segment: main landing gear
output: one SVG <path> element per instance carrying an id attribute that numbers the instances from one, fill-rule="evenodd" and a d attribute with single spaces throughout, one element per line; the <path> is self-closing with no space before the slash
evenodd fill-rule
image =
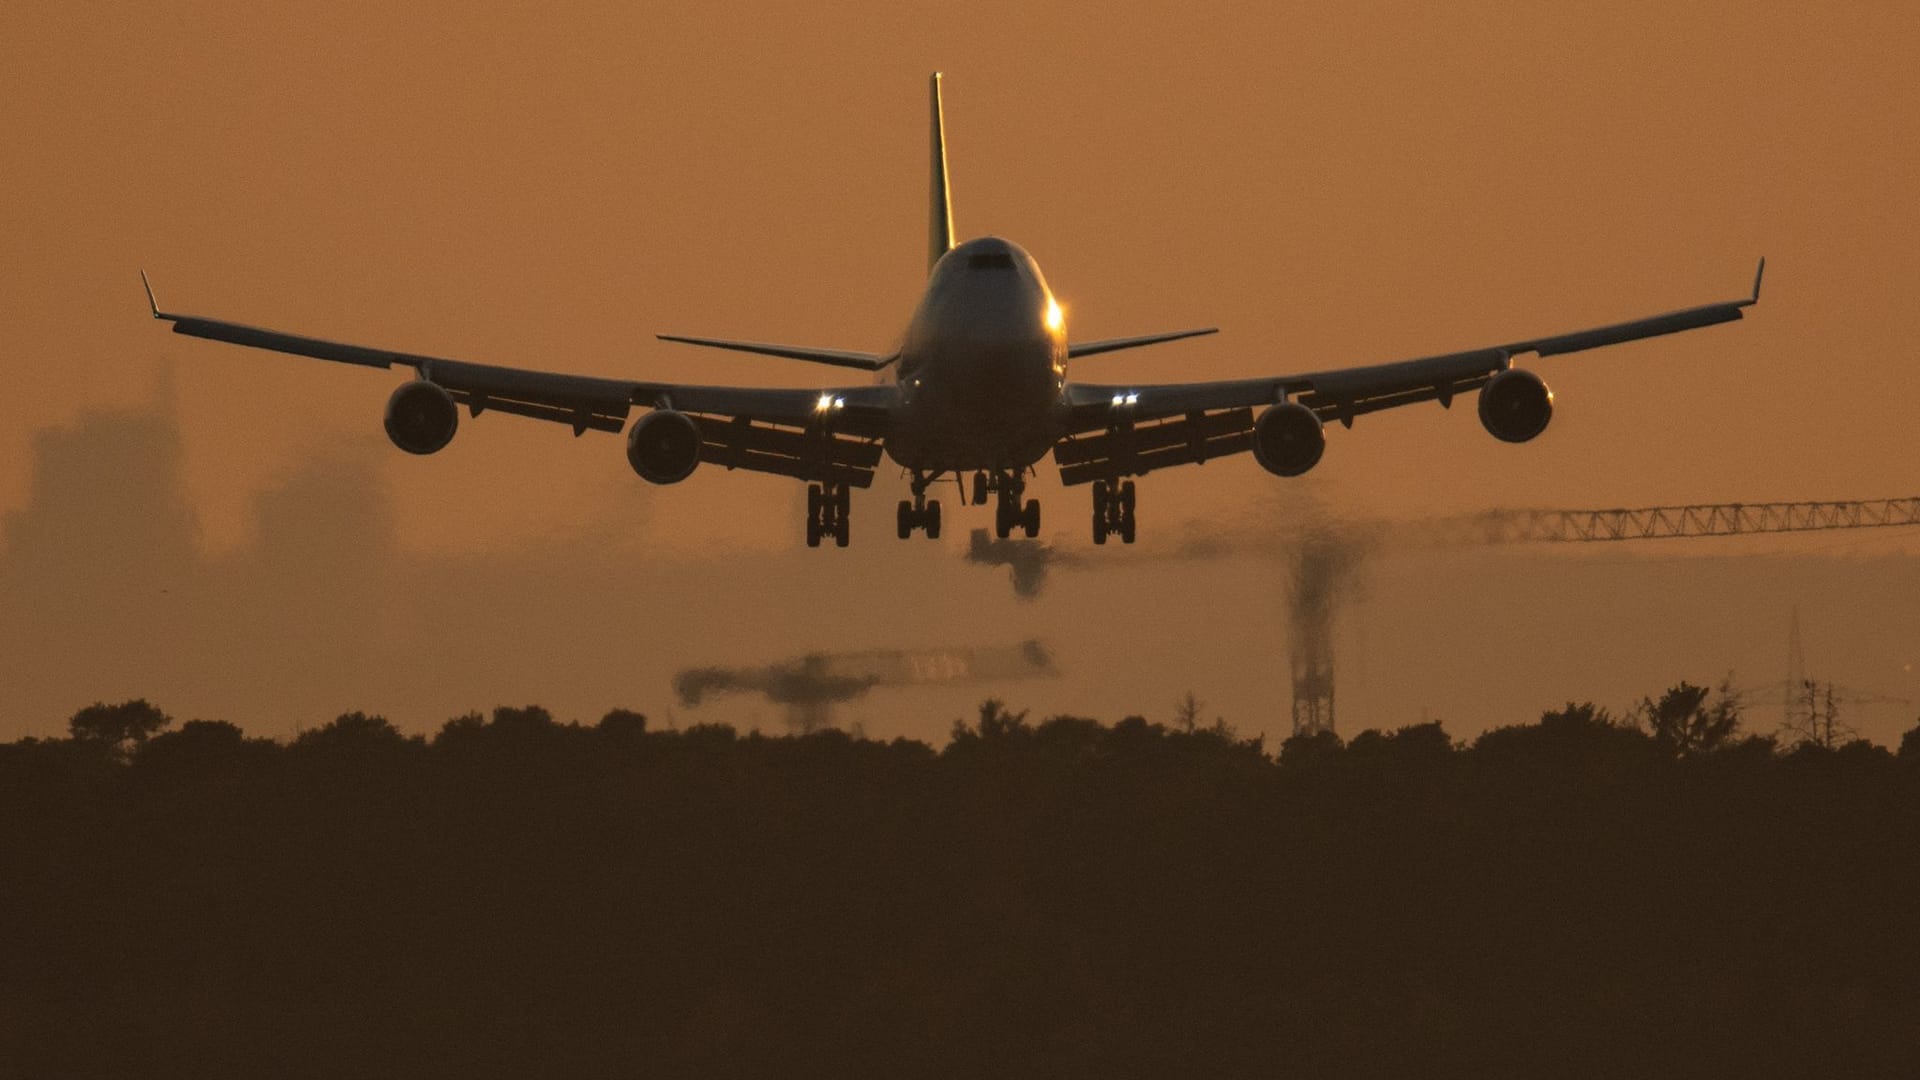
<path id="1" fill-rule="evenodd" d="M 836 546 L 844 548 L 849 544 L 850 489 L 844 484 L 809 484 L 808 489 L 808 516 L 806 538 L 809 547 L 819 547 L 824 537 L 833 536 Z"/>
<path id="2" fill-rule="evenodd" d="M 897 509 L 897 534 L 899 539 L 907 540 L 916 529 L 923 530 L 929 539 L 938 539 L 941 528 L 941 508 L 939 500 L 926 500 L 926 490 L 937 476 L 916 472 L 911 481 L 912 500 L 901 500 Z"/>
<path id="3" fill-rule="evenodd" d="M 1040 530 L 1040 506 L 1037 500 L 1025 500 L 1023 505 L 1024 480 L 1016 471 L 997 474 L 990 485 L 998 494 L 996 513 L 996 537 L 1007 540 L 1015 527 L 1020 527 L 1028 539 L 1037 537 Z M 975 495 L 983 495 L 986 486 L 984 474 L 975 473 Z"/>
<path id="4" fill-rule="evenodd" d="M 1096 545 L 1104 544 L 1109 535 L 1118 535 L 1124 544 L 1133 544 L 1136 537 L 1135 505 L 1136 501 L 1135 483 L 1129 480 L 1116 483 L 1100 480 L 1093 483 L 1092 538 Z"/>

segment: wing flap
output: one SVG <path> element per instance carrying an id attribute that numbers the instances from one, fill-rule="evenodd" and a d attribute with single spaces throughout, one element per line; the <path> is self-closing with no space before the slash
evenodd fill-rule
<path id="1" fill-rule="evenodd" d="M 869 488 L 883 452 L 878 442 L 845 436 L 836 432 L 794 429 L 754 422 L 750 417 L 721 417 L 692 414 L 702 436 L 702 459 L 730 470 L 740 469 L 816 481 L 829 481 L 861 488 Z"/>
<path id="2" fill-rule="evenodd" d="M 1251 449 L 1254 416 L 1250 407 L 1210 413 L 1197 413 L 1146 424 L 1126 424 L 1101 433 L 1062 440 L 1054 449 L 1055 463 L 1060 466 L 1062 483 L 1067 486 L 1142 474 L 1182 464 L 1197 464 Z"/>

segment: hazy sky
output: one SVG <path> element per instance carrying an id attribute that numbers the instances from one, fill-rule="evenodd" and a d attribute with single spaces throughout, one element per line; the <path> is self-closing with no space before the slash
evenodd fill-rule
<path id="1" fill-rule="evenodd" d="M 1260 685 L 1285 695 L 1278 570 L 1230 562 L 1151 576 L 1112 565 L 1021 604 L 993 572 L 956 566 L 973 518 L 954 512 L 945 547 L 899 551 L 889 521 L 904 486 L 889 474 L 856 501 L 851 550 L 800 552 L 799 484 L 708 470 L 665 490 L 634 478 L 616 438 L 494 415 L 469 423 L 443 454 L 413 459 L 386 445 L 379 414 L 397 376 L 179 338 L 147 319 L 135 272 L 146 266 L 169 309 L 444 355 L 614 376 L 795 385 L 832 381 L 833 370 L 660 345 L 666 330 L 876 350 L 892 344 L 924 279 L 925 74 L 946 70 L 957 230 L 1013 237 L 1037 256 L 1083 339 L 1218 323 L 1221 336 L 1081 362 L 1077 374 L 1098 380 L 1228 377 L 1391 359 L 1559 331 L 1745 294 L 1756 256 L 1770 257 L 1766 298 L 1747 322 L 1537 364 L 1559 395 L 1555 426 L 1533 445 L 1496 444 L 1466 410 L 1419 406 L 1334 432 L 1310 491 L 1338 515 L 1397 518 L 1514 505 L 1596 506 L 1909 494 L 1920 262 L 1920 12 L 1907 3 L 1842 7 L 1615 4 L 1575 11 L 1519 5 L 712 4 L 472 5 L 57 4 L 16 1 L 0 9 L 0 221 L 7 391 L 0 395 L 0 511 L 56 522 L 31 505 L 37 435 L 102 409 L 160 410 L 177 432 L 178 500 L 199 559 L 263 562 L 264 502 L 343 453 L 355 462 L 396 560 L 599 559 L 632 604 L 624 624 L 461 637 L 509 700 L 541 700 L 556 668 L 542 656 L 588 639 L 651 664 L 762 663 L 819 646 L 1000 644 L 1047 631 L 1070 674 L 1035 698 L 1067 710 L 1161 709 L 1189 685 L 1250 728 Z M 1419 666 L 1418 632 L 1487 643 L 1489 661 L 1542 643 L 1538 611 L 1585 603 L 1564 625 L 1629 625 L 1626 595 L 1660 576 L 1638 568 L 1581 599 L 1500 569 L 1558 557 L 1391 562 L 1370 579 L 1365 654 L 1383 724 L 1418 720 L 1416 703 L 1483 700 L 1495 679 Z M 1283 483 L 1242 457 L 1141 482 L 1143 536 L 1242 521 Z M 1865 587 L 1868 617 L 1834 612 L 1819 639 L 1839 658 L 1887 655 L 1845 679 L 1900 692 L 1920 622 L 1916 593 Z M 1716 678 L 1731 650 L 1677 633 L 1579 637 L 1564 647 L 1612 687 L 1651 637 L 1679 674 Z M 1787 608 L 1828 602 L 1831 542 L 1797 547 L 1810 585 L 1753 603 L 1750 652 L 1783 659 Z M 69 709 L 121 688 L 75 655 L 29 674 Z M 1086 496 L 1043 472 L 1035 490 L 1064 545 L 1086 545 Z M 419 725 L 492 701 L 449 675 L 412 704 Z M 315 519 L 308 540 L 348 566 L 356 539 Z M 700 604 L 699 641 L 678 633 L 646 583 L 674 605 Z M 1465 574 L 1501 577 L 1499 606 L 1466 600 Z M 364 700 L 345 665 L 339 683 L 301 708 Z M 1905 554 L 1916 540 L 1877 537 L 1840 553 Z M 623 696 L 637 708 L 671 700 L 663 678 Z M 1707 546 L 1658 556 L 1756 558 L 1752 548 Z M 0 720 L 0 737 L 53 723 L 39 713 Z M 1151 653 L 1154 627 L 1200 638 Z M 1680 571 L 1666 595 L 1711 577 Z"/>

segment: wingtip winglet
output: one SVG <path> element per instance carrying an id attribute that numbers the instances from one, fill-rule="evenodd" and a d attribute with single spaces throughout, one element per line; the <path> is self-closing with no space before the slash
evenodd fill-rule
<path id="1" fill-rule="evenodd" d="M 1757 303 L 1760 297 L 1762 282 L 1766 263 L 1766 259 L 1763 255 L 1759 260 L 1751 296 L 1750 303 Z"/>
<path id="2" fill-rule="evenodd" d="M 140 275 L 152 316 L 156 319 L 164 318 L 157 305 L 156 299 L 147 274 L 144 269 L 140 269 Z"/>

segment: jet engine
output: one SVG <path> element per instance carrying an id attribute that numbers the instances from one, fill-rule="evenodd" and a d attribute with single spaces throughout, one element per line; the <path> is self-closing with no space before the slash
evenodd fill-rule
<path id="1" fill-rule="evenodd" d="M 445 389 L 429 381 L 416 379 L 399 386 L 389 399 L 384 416 L 385 430 L 394 444 L 405 452 L 418 455 L 432 454 L 446 447 L 457 431 L 458 407 Z"/>
<path id="2" fill-rule="evenodd" d="M 638 476 L 654 484 L 671 484 L 686 479 L 700 462 L 701 434 L 698 425 L 688 415 L 672 410 L 663 409 L 650 412 L 635 421 L 628 433 L 627 458 Z"/>
<path id="3" fill-rule="evenodd" d="M 1320 420 L 1310 408 L 1297 402 L 1286 402 L 1266 409 L 1255 422 L 1253 436 L 1253 452 L 1260 465 L 1271 473 L 1286 477 L 1302 475 L 1319 462 L 1325 449 L 1325 434 Z"/>
<path id="4" fill-rule="evenodd" d="M 1553 396 L 1545 381 L 1530 371 L 1510 368 L 1493 376 L 1479 392 L 1478 413 L 1484 428 L 1496 438 L 1509 443 L 1521 443 L 1535 438 L 1547 427 L 1552 415 Z"/>

